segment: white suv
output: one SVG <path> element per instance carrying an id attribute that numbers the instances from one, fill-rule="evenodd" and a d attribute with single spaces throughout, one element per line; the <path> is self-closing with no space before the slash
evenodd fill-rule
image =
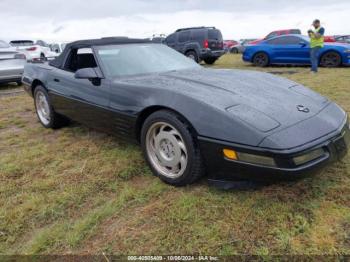
<path id="1" fill-rule="evenodd" d="M 57 53 L 51 51 L 51 50 L 48 44 L 41 40 L 39 40 L 34 43 L 34 41 L 30 40 L 14 40 L 10 42 L 10 45 L 16 47 L 16 50 L 19 51 L 23 52 L 25 54 L 28 61 L 36 61 L 40 60 L 44 61 L 54 59 L 57 55 Z"/>

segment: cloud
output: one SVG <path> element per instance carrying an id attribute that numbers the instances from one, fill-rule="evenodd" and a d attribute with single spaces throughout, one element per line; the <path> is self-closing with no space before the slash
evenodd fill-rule
<path id="1" fill-rule="evenodd" d="M 153 35 L 162 33 L 169 34 L 178 28 L 192 26 L 215 26 L 221 30 L 226 39 L 237 39 L 247 37 L 262 37 L 274 29 L 299 28 L 305 33 L 309 28 L 312 20 L 319 17 L 326 28 L 326 35 L 350 33 L 350 24 L 343 22 L 348 20 L 348 14 L 350 10 L 350 1 L 340 0 L 333 4 L 328 1 L 300 0 L 294 0 L 292 5 L 290 1 L 261 1 L 245 0 L 235 1 L 221 0 L 219 5 L 211 0 L 175 0 L 171 1 L 157 0 L 130 0 L 126 1 L 104 0 L 97 1 L 87 0 L 71 0 L 69 4 L 55 0 L 36 0 L 34 6 L 32 1 L 22 0 L 19 4 L 15 4 L 16 0 L 1 0 L 0 5 L 0 13 L 2 20 L 0 27 L 0 37 L 9 40 L 17 38 L 40 39 L 52 41 L 68 41 L 85 38 L 97 38 L 107 36 L 149 37 Z M 26 10 L 25 14 L 17 12 L 20 5 L 21 10 Z"/>

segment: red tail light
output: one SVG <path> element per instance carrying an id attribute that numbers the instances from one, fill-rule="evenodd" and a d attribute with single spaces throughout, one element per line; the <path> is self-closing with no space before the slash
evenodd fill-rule
<path id="1" fill-rule="evenodd" d="M 203 41 L 205 42 L 203 43 L 204 47 L 205 48 L 209 48 L 209 43 L 207 39 Z"/>
<path id="2" fill-rule="evenodd" d="M 31 48 L 26 48 L 27 51 L 34 51 L 38 48 L 36 47 L 29 47 Z"/>

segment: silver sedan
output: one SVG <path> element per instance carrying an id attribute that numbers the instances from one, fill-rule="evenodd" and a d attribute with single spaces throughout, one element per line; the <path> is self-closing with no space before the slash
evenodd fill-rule
<path id="1" fill-rule="evenodd" d="M 238 44 L 231 47 L 229 51 L 231 53 L 235 53 L 235 54 L 239 53 L 243 53 L 245 49 L 245 46 L 256 39 L 241 39 Z"/>
<path id="2" fill-rule="evenodd" d="M 23 54 L 18 52 L 12 47 L 5 42 L 1 40 L 0 41 L 0 84 L 14 82 L 21 84 L 21 79 L 24 68 L 24 66 L 26 62 L 26 56 Z"/>

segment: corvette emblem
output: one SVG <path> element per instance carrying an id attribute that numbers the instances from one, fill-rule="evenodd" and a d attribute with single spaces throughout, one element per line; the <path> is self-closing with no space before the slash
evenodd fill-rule
<path id="1" fill-rule="evenodd" d="M 297 105 L 297 110 L 301 112 L 308 113 L 310 112 L 309 108 L 306 107 L 302 105 Z"/>

